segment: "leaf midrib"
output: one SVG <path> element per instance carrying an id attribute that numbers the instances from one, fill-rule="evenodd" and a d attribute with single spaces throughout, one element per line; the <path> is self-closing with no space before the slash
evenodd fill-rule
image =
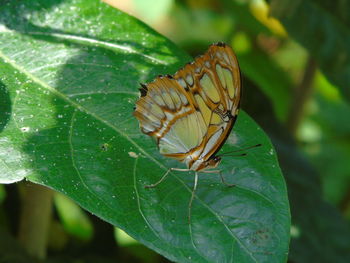
<path id="1" fill-rule="evenodd" d="M 28 35 L 32 35 L 45 36 L 49 37 L 58 38 L 71 41 L 73 42 L 75 41 L 81 43 L 81 42 L 86 43 L 92 46 L 97 46 L 120 51 L 121 50 L 125 52 L 139 55 L 153 62 L 164 65 L 168 65 L 168 63 L 162 60 L 149 55 L 144 54 L 131 47 L 132 46 L 118 44 L 100 40 L 89 37 L 87 37 L 71 34 L 56 33 L 40 32 L 25 32 L 27 36 Z M 1 35 L 6 33 L 11 34 L 13 34 L 17 31 L 9 30 L 7 31 L 0 31 Z"/>

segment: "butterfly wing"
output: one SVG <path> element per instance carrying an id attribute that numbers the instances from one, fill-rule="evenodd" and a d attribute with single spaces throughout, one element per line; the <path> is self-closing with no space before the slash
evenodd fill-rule
<path id="1" fill-rule="evenodd" d="M 161 154 L 174 158 L 186 163 L 189 169 L 200 171 L 205 168 L 205 164 L 222 146 L 229 134 L 235 121 L 238 111 L 241 93 L 241 81 L 239 68 L 237 60 L 231 48 L 223 43 L 219 43 L 211 46 L 204 55 L 196 58 L 194 62 L 188 64 L 173 76 L 159 76 L 154 81 L 143 86 L 141 90 L 141 97 L 136 104 L 135 115 L 140 123 L 141 130 L 156 139 Z"/>

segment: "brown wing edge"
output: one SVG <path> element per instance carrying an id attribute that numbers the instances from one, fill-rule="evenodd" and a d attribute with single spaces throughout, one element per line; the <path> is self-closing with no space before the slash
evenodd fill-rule
<path id="1" fill-rule="evenodd" d="M 225 136 L 222 140 L 219 145 L 216 149 L 212 154 L 208 160 L 211 159 L 215 158 L 215 155 L 220 151 L 222 147 L 225 143 L 230 134 L 237 119 L 238 115 L 238 111 L 240 108 L 241 99 L 243 90 L 242 87 L 243 87 L 242 80 L 242 75 L 239 64 L 238 60 L 232 49 L 230 48 L 233 56 L 237 65 L 239 73 L 240 84 L 239 89 L 239 94 L 237 108 L 236 107 L 237 114 L 233 115 L 231 113 L 231 118 L 230 116 L 231 122 L 230 126 L 227 130 L 227 132 Z M 217 45 L 221 46 L 222 44 L 225 48 L 227 46 L 226 44 L 222 42 L 218 42 Z"/>
<path id="2" fill-rule="evenodd" d="M 147 95 L 148 88 L 146 87 L 150 84 L 158 81 L 163 78 L 175 79 L 175 76 L 179 74 L 178 73 L 184 70 L 185 70 L 186 66 L 195 64 L 198 59 L 203 57 L 205 53 L 206 54 L 207 54 L 209 50 L 210 50 L 214 47 L 221 47 L 226 48 L 227 46 L 230 50 L 238 66 L 238 61 L 231 47 L 225 43 L 223 42 L 218 42 L 210 45 L 206 52 L 203 54 L 196 56 L 192 61 L 188 62 L 182 67 L 175 72 L 175 73 L 171 75 L 171 74 L 158 75 L 155 79 L 147 83 L 140 83 L 141 88 L 139 89 L 142 97 Z"/>

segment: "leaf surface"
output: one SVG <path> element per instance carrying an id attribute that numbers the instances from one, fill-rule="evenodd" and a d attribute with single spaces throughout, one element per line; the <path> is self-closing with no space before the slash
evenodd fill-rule
<path id="1" fill-rule="evenodd" d="M 145 189 L 144 185 L 154 183 L 171 167 L 184 167 L 180 163 L 163 157 L 158 153 L 156 145 L 150 138 L 139 131 L 137 120 L 132 115 L 133 107 L 137 99 L 139 83 L 152 80 L 157 74 L 173 73 L 191 59 L 169 41 L 139 21 L 98 1 L 71 1 L 25 1 L 20 5 L 16 2 L 9 2 L 1 7 L 0 29 L 0 76 L 7 109 L 2 118 L 3 128 L 0 138 L 0 165 L 2 182 L 19 180 L 25 177 L 29 180 L 47 186 L 65 194 L 90 212 L 124 230 L 136 239 L 172 260 L 179 262 L 285 262 L 287 255 L 289 240 L 290 215 L 285 185 L 273 147 L 265 134 L 249 116 L 242 111 L 232 133 L 222 151 L 228 151 L 259 143 L 264 146 L 249 151 L 247 157 L 231 157 L 224 159 L 220 168 L 225 179 L 237 186 L 229 189 L 221 184 L 218 176 L 201 174 L 198 189 L 192 208 L 192 222 L 188 224 L 188 206 L 194 178 L 192 173 L 173 172 L 161 185 L 154 189 Z"/>

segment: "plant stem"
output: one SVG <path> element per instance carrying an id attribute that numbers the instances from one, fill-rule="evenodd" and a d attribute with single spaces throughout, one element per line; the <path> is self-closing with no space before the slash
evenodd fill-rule
<path id="1" fill-rule="evenodd" d="M 306 104 L 309 100 L 312 94 L 313 88 L 312 90 L 312 85 L 315 74 L 316 73 L 317 65 L 313 58 L 309 57 L 307 61 L 303 77 L 300 85 L 296 88 L 293 100 L 292 101 L 290 110 L 288 115 L 287 122 L 287 126 L 290 132 L 295 135 L 303 116 Z"/>
<path id="2" fill-rule="evenodd" d="M 24 192 L 22 198 L 22 207 L 19 225 L 19 230 L 18 237 L 19 241 L 29 254 L 39 259 L 44 259 L 46 255 L 47 240 L 49 227 L 50 226 L 52 211 L 52 203 L 53 191 L 43 186 L 26 182 L 26 183 L 21 186 L 24 186 Z"/>

